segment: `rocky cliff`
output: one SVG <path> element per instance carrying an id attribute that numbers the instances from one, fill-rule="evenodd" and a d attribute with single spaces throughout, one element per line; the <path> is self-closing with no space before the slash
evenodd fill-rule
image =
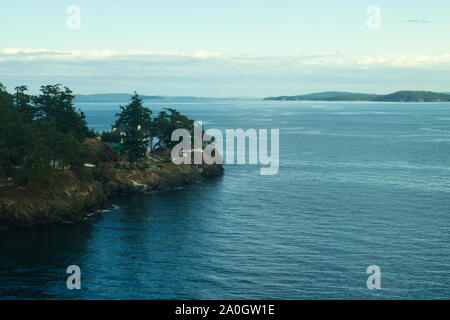
<path id="1" fill-rule="evenodd" d="M 74 178 L 65 187 L 40 195 L 30 197 L 17 191 L 11 192 L 0 192 L 0 231 L 12 228 L 28 227 L 60 223 L 70 223 L 82 221 L 93 211 L 100 209 L 109 195 L 122 195 L 164 191 L 198 183 L 208 178 L 222 176 L 224 170 L 222 165 L 174 165 L 169 163 L 157 169 L 147 170 L 106 168 L 96 169 L 96 179 L 84 184 Z"/>

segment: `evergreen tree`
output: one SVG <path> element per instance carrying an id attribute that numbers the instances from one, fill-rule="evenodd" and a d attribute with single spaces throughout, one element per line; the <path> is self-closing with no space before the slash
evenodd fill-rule
<path id="1" fill-rule="evenodd" d="M 41 94 L 33 99 L 36 105 L 38 118 L 49 120 L 53 123 L 55 130 L 61 133 L 72 133 L 79 141 L 83 141 L 86 138 L 92 136 L 92 132 L 88 129 L 86 122 L 84 113 L 76 110 L 73 104 L 74 95 L 73 95 L 71 90 L 66 87 L 62 88 L 60 84 L 52 85 L 41 86 Z"/>
<path id="2" fill-rule="evenodd" d="M 15 93 L 13 96 L 13 100 L 15 105 L 23 115 L 23 120 L 27 122 L 31 122 L 33 120 L 37 117 L 37 109 L 36 107 L 32 105 L 32 97 L 25 92 L 29 91 L 27 86 L 19 86 L 15 88 Z"/>
<path id="3" fill-rule="evenodd" d="M 172 148 L 178 143 L 175 141 L 171 141 L 171 136 L 173 131 L 177 129 L 184 129 L 188 130 L 193 137 L 194 121 L 190 119 L 176 110 L 171 108 L 166 108 L 158 114 L 154 121 L 155 130 L 158 141 L 155 147 L 164 148 Z"/>
<path id="4" fill-rule="evenodd" d="M 71 91 L 66 88 L 62 90 L 59 85 L 42 87 L 41 95 L 34 97 L 27 94 L 27 87 L 23 86 L 17 87 L 13 95 L 9 94 L 4 86 L 0 84 L 0 177 L 14 177 L 16 183 L 48 184 L 53 177 L 57 177 L 55 173 L 57 168 L 62 169 L 74 164 L 80 165 L 85 159 L 85 151 L 81 141 L 88 135 L 89 131 L 86 125 L 83 114 L 76 112 L 72 104 Z"/>
<path id="5" fill-rule="evenodd" d="M 152 134 L 153 123 L 151 118 L 152 112 L 151 110 L 143 106 L 143 101 L 136 92 L 131 98 L 131 102 L 127 105 L 120 107 L 122 111 L 116 115 L 118 117 L 115 126 L 116 130 L 123 134 L 123 145 L 124 151 L 127 155 L 131 167 L 139 158 L 145 157 Z"/>

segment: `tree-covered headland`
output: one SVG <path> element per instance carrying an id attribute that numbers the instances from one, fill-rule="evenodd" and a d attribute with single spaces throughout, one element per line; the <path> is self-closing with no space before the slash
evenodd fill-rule
<path id="1" fill-rule="evenodd" d="M 128 105 L 120 106 L 121 112 L 116 115 L 116 121 L 111 131 L 106 131 L 102 133 L 102 141 L 109 142 L 120 143 L 124 152 L 127 156 L 128 162 L 132 165 L 141 158 L 144 158 L 148 150 L 152 151 L 157 150 L 173 148 L 178 142 L 171 140 L 172 132 L 178 129 L 186 129 L 193 134 L 195 122 L 176 110 L 171 108 L 167 108 L 159 112 L 156 116 L 152 118 L 153 111 L 143 105 L 143 101 L 136 93 L 131 97 L 131 101 Z"/>
<path id="2" fill-rule="evenodd" d="M 175 129 L 183 128 L 193 131 L 194 121 L 172 109 L 165 109 L 154 116 L 151 110 L 145 107 L 139 96 L 135 94 L 128 105 L 122 106 L 111 131 L 104 132 L 100 135 L 88 128 L 84 113 L 76 109 L 73 102 L 74 96 L 71 90 L 59 84 L 42 86 L 37 96 L 29 94 L 26 86 L 16 87 L 13 92 L 8 92 L 6 88 L 0 84 L 0 184 L 4 186 L 8 182 L 8 178 L 14 182 L 14 186 L 22 190 L 33 189 L 46 189 L 64 182 L 68 175 L 85 176 L 86 170 L 85 163 L 96 163 L 95 153 L 92 149 L 92 141 L 117 143 L 129 166 L 133 167 L 137 161 L 146 157 L 148 151 L 172 148 L 177 142 L 171 141 L 171 134 Z"/>

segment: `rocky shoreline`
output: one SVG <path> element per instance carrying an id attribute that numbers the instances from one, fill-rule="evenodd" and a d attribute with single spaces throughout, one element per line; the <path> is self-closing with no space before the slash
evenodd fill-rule
<path id="1" fill-rule="evenodd" d="M 36 197 L 15 198 L 0 194 L 0 231 L 11 229 L 55 224 L 80 222 L 86 219 L 94 211 L 102 209 L 108 197 L 116 195 L 141 194 L 166 191 L 201 182 L 209 178 L 222 176 L 224 171 L 223 166 L 218 164 L 208 165 L 179 165 L 167 164 L 163 169 L 146 171 L 138 170 L 127 170 L 110 168 L 102 170 L 98 178 L 86 184 L 74 179 L 66 187 L 47 194 Z"/>

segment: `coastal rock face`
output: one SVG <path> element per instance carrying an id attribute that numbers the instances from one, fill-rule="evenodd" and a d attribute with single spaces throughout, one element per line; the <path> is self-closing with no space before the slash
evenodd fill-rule
<path id="1" fill-rule="evenodd" d="M 184 165 L 176 166 L 168 163 L 161 169 L 144 171 L 140 170 L 106 169 L 102 171 L 100 179 L 83 186 L 78 182 L 72 183 L 63 189 L 53 191 L 48 194 L 26 198 L 17 191 L 18 197 L 3 195 L 0 189 L 0 231 L 12 228 L 30 227 L 38 225 L 44 225 L 60 223 L 70 223 L 82 221 L 86 218 L 87 214 L 101 208 L 109 195 L 142 194 L 152 192 L 166 191 L 188 185 L 196 184 L 208 178 L 223 176 L 224 169 L 222 165 Z"/>
<path id="2" fill-rule="evenodd" d="M 16 200 L 0 199 L 0 230 L 9 228 L 20 227 L 28 227 L 38 225 L 82 221 L 86 212 L 97 210 L 106 199 L 101 182 L 93 182 L 89 187 L 81 189 L 77 186 L 73 186 L 67 191 L 58 190 L 50 197 L 46 196 L 36 197 L 26 200 L 20 199 Z"/>
<path id="3" fill-rule="evenodd" d="M 215 177 L 219 177 L 223 175 L 224 170 L 222 165 L 168 165 L 170 166 L 157 170 L 151 170 L 147 171 L 137 170 L 119 170 L 113 169 L 105 170 L 103 177 L 106 182 L 104 185 L 104 190 L 107 195 L 115 195 L 138 194 L 152 192 L 166 191 L 188 185 L 199 183 L 205 179 Z"/>

